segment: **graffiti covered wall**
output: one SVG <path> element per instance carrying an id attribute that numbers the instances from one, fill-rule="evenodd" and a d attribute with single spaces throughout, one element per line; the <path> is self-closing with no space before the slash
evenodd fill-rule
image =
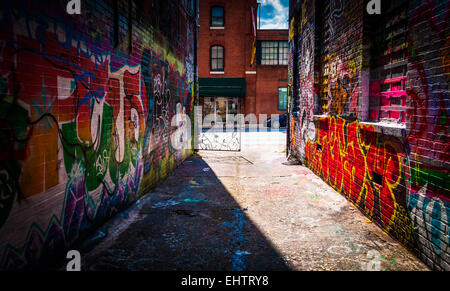
<path id="1" fill-rule="evenodd" d="M 366 1 L 331 0 L 327 1 L 299 1 L 290 1 L 290 46 L 289 85 L 291 89 L 290 104 L 289 152 L 354 204 L 373 221 L 415 253 L 433 269 L 450 270 L 450 190 L 449 121 L 450 105 L 448 84 L 449 78 L 449 23 L 450 4 L 446 1 L 383 1 L 382 15 L 370 16 L 366 13 Z"/>
<path id="2" fill-rule="evenodd" d="M 67 1 L 25 1 L 2 1 L 0 7 L 0 269 L 19 269 L 39 266 L 58 252 L 67 248 L 108 218 L 127 207 L 163 179 L 190 154 L 192 140 L 183 116 L 192 116 L 195 93 L 196 66 L 194 62 L 196 3 L 192 0 L 179 0 L 148 2 L 127 0 L 117 1 L 83 1 L 81 15 L 66 14 Z M 178 147 L 172 146 L 171 139 L 175 135 Z"/>

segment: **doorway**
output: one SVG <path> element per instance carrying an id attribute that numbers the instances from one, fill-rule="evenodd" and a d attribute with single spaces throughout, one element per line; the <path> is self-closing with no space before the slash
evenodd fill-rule
<path id="1" fill-rule="evenodd" d="M 241 151 L 241 131 L 238 126 L 237 117 L 239 113 L 239 98 L 227 97 L 204 97 L 203 102 L 201 128 L 197 136 L 196 149 L 204 150 L 227 151 Z"/>

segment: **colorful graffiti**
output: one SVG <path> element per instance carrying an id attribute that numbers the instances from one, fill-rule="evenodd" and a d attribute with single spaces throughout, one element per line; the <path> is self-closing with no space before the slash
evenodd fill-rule
<path id="1" fill-rule="evenodd" d="M 333 114 L 356 113 L 357 109 L 359 93 L 359 80 L 358 67 L 355 60 L 351 59 L 347 61 L 342 61 L 340 57 L 333 53 L 328 59 L 329 70 L 328 73 L 328 106 L 329 112 Z"/>
<path id="2" fill-rule="evenodd" d="M 299 39 L 301 47 L 300 48 L 301 54 L 299 58 L 300 80 L 299 92 L 300 100 L 300 108 L 303 108 L 308 118 L 310 118 L 314 115 L 315 109 L 315 101 L 313 65 L 314 65 L 314 31 L 310 27 L 306 27 L 303 34 Z"/>
<path id="3" fill-rule="evenodd" d="M 432 268 L 450 270 L 449 240 L 450 211 L 449 146 L 449 122 L 450 106 L 448 94 L 449 62 L 449 48 L 448 41 L 450 4 L 431 0 L 419 1 L 400 1 L 390 4 L 399 6 L 402 13 L 389 20 L 375 19 L 376 25 L 386 20 L 396 34 L 389 35 L 389 41 L 397 35 L 405 35 L 404 40 L 388 43 L 386 47 L 379 48 L 382 62 L 387 61 L 392 68 L 405 68 L 407 72 L 391 70 L 389 75 L 384 76 L 378 72 L 384 67 L 369 68 L 369 64 L 371 37 L 364 37 L 366 18 L 363 13 L 364 1 L 331 1 L 329 12 L 315 11 L 311 9 L 304 10 L 305 5 L 295 5 L 292 9 L 302 9 L 302 13 L 306 13 L 307 22 L 299 26 L 299 36 L 315 30 L 313 37 L 299 40 L 292 49 L 301 62 L 297 71 L 291 74 L 299 78 L 292 82 L 301 84 L 292 99 L 299 98 L 300 112 L 290 111 L 290 151 L 337 191 L 344 195 L 387 232 L 415 252 Z M 303 78 L 305 58 L 314 63 L 309 74 L 318 76 L 318 82 L 312 82 L 313 88 L 304 85 Z M 328 96 L 328 104 L 322 108 L 321 116 L 311 116 L 309 104 L 314 104 L 322 95 Z M 396 124 L 367 123 L 365 115 L 377 121 L 385 117 Z M 328 31 L 327 42 L 321 42 L 321 29 Z M 313 56 L 304 48 L 310 46 L 311 38 L 315 52 Z M 367 69 L 379 70 L 367 80 Z M 363 107 L 366 102 L 370 103 L 366 113 L 360 111 Z M 365 99 L 364 93 L 371 98 L 380 98 L 379 102 Z M 311 8 L 317 5 L 317 1 L 310 1 Z M 291 15 L 299 15 L 298 11 L 291 11 Z M 389 113 L 380 116 L 379 110 Z M 350 29 L 349 20 L 355 24 Z M 309 96 L 311 91 L 313 98 L 312 103 Z M 401 51 L 407 54 L 398 57 Z M 369 86 L 362 88 L 366 81 Z M 402 30 L 405 24 L 409 29 Z"/>
<path id="4" fill-rule="evenodd" d="M 308 140 L 305 147 L 306 157 L 306 165 L 336 190 L 344 195 L 368 214 L 372 220 L 380 223 L 388 232 L 401 226 L 407 232 L 409 223 L 407 212 L 406 198 L 404 194 L 407 184 L 407 173 L 408 161 L 407 156 L 400 140 L 390 136 L 384 136 L 376 133 L 373 126 L 362 124 L 357 121 L 349 122 L 339 117 L 325 117 L 319 119 L 315 142 Z M 407 233 L 404 239 L 408 239 L 412 235 Z"/>
<path id="5" fill-rule="evenodd" d="M 418 79 L 417 86 L 409 86 L 407 94 L 413 105 L 406 113 L 410 118 L 407 124 L 408 130 L 408 143 L 411 159 L 410 167 L 411 171 L 408 203 L 413 223 L 413 231 L 422 256 L 438 265 L 450 266 L 450 250 L 449 246 L 450 238 L 450 189 L 448 165 L 442 163 L 448 163 L 450 149 L 449 130 L 450 102 L 447 87 L 438 84 L 448 84 L 450 73 L 448 69 L 450 64 L 449 57 L 449 24 L 450 2 L 440 7 L 436 5 L 434 1 L 424 1 L 409 11 L 408 19 L 408 44 L 409 52 L 408 57 L 413 69 L 410 74 L 410 79 Z M 441 43 L 437 48 L 428 52 L 430 58 L 437 59 L 437 64 L 433 64 L 423 57 L 422 49 L 425 44 L 434 42 Z"/>
<path id="6" fill-rule="evenodd" d="M 98 37 L 99 32 L 72 20 L 52 16 L 51 12 L 28 11 L 18 3 L 2 7 L 0 51 L 0 225 L 0 269 L 16 269 L 36 267 L 57 252 L 73 244 L 91 229 L 129 205 L 163 178 L 190 154 L 188 134 L 183 135 L 185 147 L 177 150 L 170 146 L 170 135 L 177 129 L 171 126 L 171 120 L 177 113 L 190 115 L 193 107 L 192 70 L 193 38 L 186 40 L 187 30 L 194 28 L 183 15 L 185 31 L 179 31 L 185 42 L 178 40 L 176 50 L 165 42 L 166 36 L 151 26 L 136 43 L 134 51 L 113 50 L 111 37 Z M 85 8 L 88 14 L 98 13 L 95 6 L 88 3 Z M 27 228 L 19 232 L 13 229 L 21 224 Z M 144 34 L 158 36 L 158 43 Z"/>

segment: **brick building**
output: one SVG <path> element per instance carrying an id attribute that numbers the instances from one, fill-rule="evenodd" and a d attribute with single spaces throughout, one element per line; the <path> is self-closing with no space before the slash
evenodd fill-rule
<path id="1" fill-rule="evenodd" d="M 367 0 L 340 1 L 290 1 L 289 60 L 289 133 L 288 155 L 295 157 L 353 203 L 372 220 L 418 255 L 432 268 L 450 270 L 449 232 L 450 216 L 450 177 L 449 86 L 449 21 L 450 5 L 448 1 L 383 1 L 381 15 L 369 15 L 366 11 Z"/>
<path id="2" fill-rule="evenodd" d="M 201 0 L 199 10 L 199 94 L 203 115 L 217 113 L 225 122 L 226 114 L 234 114 L 241 113 L 245 115 L 253 114 L 257 119 L 261 113 L 268 117 L 272 114 L 281 114 L 287 111 L 287 88 L 288 30 L 258 30 L 257 15 L 258 4 L 256 0 L 228 0 Z M 252 52 L 255 48 L 254 60 L 252 64 Z M 264 122 L 264 117 L 258 122 Z"/>

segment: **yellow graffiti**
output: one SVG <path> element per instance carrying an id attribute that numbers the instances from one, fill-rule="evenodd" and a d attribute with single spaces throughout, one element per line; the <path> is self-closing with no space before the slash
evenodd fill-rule
<path id="1" fill-rule="evenodd" d="M 293 17 L 290 23 L 289 30 L 289 41 L 290 41 L 294 38 L 295 34 L 295 18 Z"/>
<path id="2" fill-rule="evenodd" d="M 306 164 L 314 172 L 323 178 L 323 180 L 357 206 L 361 208 L 371 219 L 375 218 L 375 209 L 379 213 L 382 225 L 388 233 L 400 222 L 409 219 L 402 216 L 405 206 L 400 206 L 394 193 L 402 190 L 400 185 L 405 178 L 401 145 L 394 140 L 379 141 L 374 125 L 363 124 L 358 121 L 349 122 L 339 116 L 319 117 L 317 121 L 322 124 L 329 124 L 326 128 L 316 127 L 317 140 L 313 142 L 308 140 L 305 148 L 306 154 Z M 373 182 L 375 169 L 383 170 L 383 184 L 378 184 Z M 379 196 L 379 205 L 375 207 L 374 202 L 375 195 Z M 375 135 L 373 137 L 364 135 L 366 133 Z M 361 167 L 357 163 L 358 158 L 361 162 Z M 324 148 L 318 150 L 319 145 Z M 356 163 L 349 159 L 355 159 Z M 388 203 L 390 205 L 382 205 Z"/>

